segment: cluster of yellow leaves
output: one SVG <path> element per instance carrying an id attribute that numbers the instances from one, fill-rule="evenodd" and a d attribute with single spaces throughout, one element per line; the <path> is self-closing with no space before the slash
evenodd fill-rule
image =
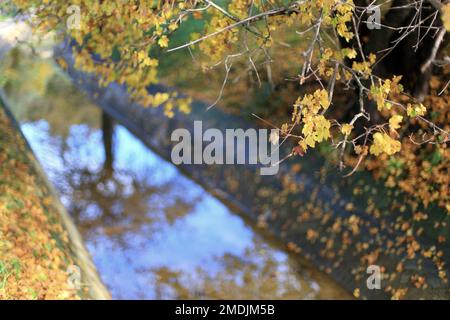
<path id="1" fill-rule="evenodd" d="M 326 111 L 330 105 L 328 93 L 325 89 L 319 89 L 314 92 L 314 94 L 306 94 L 303 98 L 299 97 L 294 105 L 294 110 L 292 120 L 296 124 L 300 123 L 304 125 L 301 132 L 303 137 L 299 143 L 299 144 L 305 152 L 308 147 L 315 147 L 315 145 L 330 138 L 330 130 L 331 124 L 329 120 L 325 118 L 321 111 Z"/>
<path id="2" fill-rule="evenodd" d="M 336 58 L 337 55 L 335 51 L 334 51 L 330 48 L 325 48 L 322 53 L 319 61 L 318 68 L 319 75 L 325 78 L 330 78 L 335 72 L 334 66 L 330 64 L 330 59 Z M 336 73 L 336 80 L 340 80 L 340 73 Z"/>
<path id="3" fill-rule="evenodd" d="M 178 28 L 183 21 L 180 17 L 190 9 L 198 9 L 197 5 L 207 3 L 191 1 L 163 1 L 143 0 L 137 2 L 79 0 L 74 3 L 80 6 L 82 11 L 81 28 L 67 31 L 78 42 L 78 46 L 74 48 L 75 66 L 83 71 L 97 74 L 101 85 L 105 86 L 114 81 L 126 85 L 131 96 L 145 106 L 163 106 L 165 115 L 172 117 L 177 108 L 182 112 L 189 112 L 189 100 L 181 98 L 175 93 L 148 94 L 148 87 L 158 82 L 157 70 L 159 62 L 152 52 L 155 47 L 165 48 L 169 46 L 169 34 Z M 353 0 L 318 0 L 289 4 L 289 13 L 264 17 L 264 21 L 240 25 L 241 29 L 247 28 L 246 37 L 255 37 L 256 42 L 246 41 L 246 45 L 270 46 L 272 34 L 282 25 L 290 26 L 296 23 L 307 26 L 320 25 L 316 32 L 328 28 L 335 29 L 338 35 L 348 42 L 355 36 L 348 27 L 352 22 L 355 6 Z M 271 9 L 276 5 L 281 6 L 277 1 L 260 1 L 235 0 L 218 4 L 222 9 L 209 5 L 207 10 L 195 11 L 194 17 L 205 19 L 204 35 L 220 32 L 200 42 L 199 49 L 214 65 L 221 61 L 237 48 L 242 33 L 239 28 L 226 29 L 237 20 Z M 306 95 L 295 103 L 292 119 L 293 123 L 302 124 L 300 146 L 305 150 L 331 137 L 331 122 L 323 115 L 331 103 L 328 99 L 329 93 L 323 89 L 312 94 Z M 351 69 L 338 68 L 336 62 L 345 59 L 356 59 L 358 54 L 355 48 L 350 47 L 340 50 L 321 47 L 317 73 L 326 80 L 334 76 L 334 81 L 344 80 L 348 81 L 355 77 L 366 79 L 372 74 L 372 68 L 376 61 L 376 54 L 371 54 L 353 62 Z M 368 96 L 375 101 L 380 112 L 390 111 L 392 107 L 391 98 L 403 91 L 400 81 L 402 77 L 395 77 L 391 79 L 381 80 L 371 86 Z M 44 0 L 35 0 L 31 3 L 39 8 L 36 15 L 42 18 L 39 26 L 48 29 L 56 26 L 58 22 L 46 18 L 53 16 L 66 17 L 67 3 L 61 0 L 53 1 L 51 6 Z M 373 154 L 393 154 L 398 149 L 394 139 L 388 140 L 386 134 L 379 132 L 374 137 Z M 420 116 L 425 113 L 425 108 L 421 103 L 407 106 L 407 115 L 411 117 Z M 391 118 L 389 124 L 391 131 L 399 130 L 402 119 L 399 115 Z M 353 128 L 353 124 L 339 124 L 341 133 L 349 137 Z M 20 7 L 29 8 L 30 3 L 22 0 L 14 0 Z M 204 36 L 199 34 L 193 34 L 193 39 Z M 316 30 L 312 27 L 311 32 L 315 34 Z"/>
<path id="4" fill-rule="evenodd" d="M 305 151 L 309 147 L 315 147 L 317 141 L 319 143 L 326 140 L 330 138 L 330 125 L 331 127 L 330 121 L 326 119 L 323 115 L 315 115 L 313 116 L 308 116 L 304 118 L 304 125 L 302 131 L 303 136 L 304 134 L 304 139 L 300 141 L 300 145 Z"/>
<path id="5" fill-rule="evenodd" d="M 370 153 L 376 156 L 380 155 L 381 153 L 385 153 L 388 155 L 392 155 L 400 151 L 401 147 L 401 143 L 398 141 L 392 138 L 387 134 L 386 133 L 376 132 L 373 136 L 373 143 L 370 148 Z"/>
<path id="6" fill-rule="evenodd" d="M 373 54 L 370 54 L 367 60 L 360 62 L 353 62 L 352 67 L 352 69 L 356 72 L 360 73 L 363 79 L 366 79 L 371 75 L 372 71 L 371 67 L 375 64 L 376 60 L 376 55 L 372 53 Z"/>
<path id="7" fill-rule="evenodd" d="M 347 23 L 351 22 L 353 16 L 354 4 L 352 0 L 344 2 L 345 1 L 338 1 L 336 8 L 337 12 L 335 21 L 338 34 L 342 37 L 348 42 L 354 37 L 353 32 L 350 32 L 348 28 Z"/>
<path id="8" fill-rule="evenodd" d="M 250 2 L 247 0 L 234 0 L 236 1 L 231 1 L 231 2 L 228 7 L 229 12 L 239 19 L 243 19 L 248 16 Z"/>
<path id="9" fill-rule="evenodd" d="M 123 1 L 115 0 L 111 1 L 83 0 L 73 1 L 69 4 L 62 0 L 49 1 L 41 0 L 26 1 L 22 0 L 12 0 L 20 9 L 27 10 L 35 7 L 35 25 L 37 30 L 46 32 L 59 28 L 64 28 L 67 35 L 73 38 L 78 43 L 73 48 L 75 67 L 87 73 L 96 73 L 100 85 L 105 86 L 113 82 L 126 85 L 131 97 L 145 106 L 163 106 L 167 114 L 173 114 L 174 108 L 183 105 L 182 109 L 186 112 L 186 99 L 178 100 L 177 95 L 172 95 L 162 103 L 160 97 L 153 97 L 147 90 L 149 86 L 158 83 L 157 69 L 159 64 L 156 56 L 150 56 L 150 52 L 155 48 L 166 48 L 170 45 L 168 35 L 179 27 L 179 17 L 181 13 L 192 5 L 192 1 L 155 1 L 151 0 L 131 1 Z M 80 22 L 78 28 L 66 28 L 66 22 L 69 17 L 67 10 L 70 4 L 80 6 Z"/>
<path id="10" fill-rule="evenodd" d="M 215 36 L 207 39 L 201 42 L 199 46 L 200 50 L 214 63 L 216 63 L 222 59 L 226 52 L 228 52 L 230 48 L 233 43 L 237 42 L 238 38 L 238 33 L 236 29 L 233 29 L 222 32 Z M 215 14 L 211 19 L 207 26 L 205 34 L 209 34 L 221 30 L 229 26 L 231 22 L 229 19 L 225 18 L 216 11 L 212 11 L 213 14 Z"/>
<path id="11" fill-rule="evenodd" d="M 412 142 L 408 137 L 404 137 L 402 141 L 402 150 L 399 157 L 404 163 L 401 176 L 395 180 L 395 185 L 418 199 L 426 206 L 435 201 L 439 205 L 444 208 L 450 213 L 449 175 L 448 175 L 450 160 L 450 151 L 448 147 L 448 143 L 441 143 L 434 145 L 418 145 Z M 448 67 L 443 75 L 438 76 L 434 76 L 430 82 L 431 91 L 430 95 L 425 97 L 424 103 L 430 108 L 429 113 L 433 115 L 433 121 L 447 132 L 450 130 L 449 119 L 450 92 L 447 88 L 443 93 L 441 90 L 442 86 L 445 86 L 450 71 Z M 407 106 L 407 112 L 411 119 L 411 125 L 419 126 L 425 130 L 427 124 L 414 118 L 419 115 L 423 116 L 427 109 L 421 104 L 413 104 Z"/>
<path id="12" fill-rule="evenodd" d="M 376 177 L 386 179 L 386 185 L 390 188 L 397 188 L 409 195 L 411 204 L 414 208 L 420 205 L 427 206 L 433 201 L 450 213 L 449 177 L 448 173 L 450 161 L 450 151 L 447 143 L 425 144 L 418 144 L 416 140 L 431 138 L 431 133 L 426 134 L 429 128 L 427 123 L 416 118 L 419 116 L 424 116 L 427 109 L 422 103 L 411 103 L 406 105 L 406 115 L 402 115 L 393 110 L 389 111 L 389 127 L 391 131 L 391 136 L 398 136 L 395 131 L 399 129 L 406 130 L 414 126 L 414 132 L 419 132 L 418 136 L 412 139 L 409 135 L 399 138 L 399 143 L 395 143 L 394 150 L 401 144 L 401 148 L 395 157 L 380 156 L 365 160 L 365 165 Z M 450 91 L 447 89 L 441 92 L 442 88 L 446 83 L 450 71 L 448 67 L 444 74 L 437 76 L 433 76 L 430 82 L 431 94 L 425 97 L 424 103 L 428 106 L 433 122 L 447 132 L 450 130 L 449 124 L 450 116 L 448 107 L 450 103 Z M 371 149 L 376 152 L 382 150 L 380 146 L 385 143 L 383 133 L 379 134 L 377 145 Z M 445 141 L 444 133 L 434 137 L 436 142 Z M 355 164 L 358 159 L 352 159 L 351 164 Z"/>
<path id="13" fill-rule="evenodd" d="M 378 110 L 381 111 L 385 109 L 390 110 L 393 104 L 387 101 L 390 95 L 395 95 L 401 93 L 403 90 L 403 86 L 400 84 L 401 76 L 395 76 L 392 80 L 388 79 L 383 81 L 379 80 L 379 86 L 372 85 L 371 90 L 371 98 L 375 100 L 377 105 Z"/>
<path id="14" fill-rule="evenodd" d="M 276 1 L 262 1 L 234 0 L 227 3 L 229 4 L 222 7 L 228 14 L 224 16 L 223 12 L 212 7 L 205 11 L 208 14 L 202 13 L 206 22 L 204 32 L 204 36 L 217 32 L 213 37 L 208 37 L 199 43 L 199 48 L 208 62 L 203 65 L 215 65 L 222 60 L 239 45 L 240 35 L 239 28 L 226 29 L 232 24 L 239 20 L 247 18 L 250 12 L 255 15 L 259 10 L 262 11 L 268 9 L 276 3 Z M 265 47 L 270 47 L 272 43 L 270 32 L 276 30 L 279 25 L 292 25 L 293 21 L 298 17 L 295 13 L 290 15 L 281 17 L 268 17 L 266 21 L 267 27 L 260 30 L 255 25 L 247 28 L 252 31 L 253 35 L 257 34 L 255 42 L 258 46 Z M 192 34 L 192 41 L 199 38 L 203 35 L 197 34 Z"/>
<path id="15" fill-rule="evenodd" d="M 348 81 L 352 79 L 352 75 L 348 70 L 342 69 L 340 73 L 336 68 L 336 60 L 341 62 L 345 59 L 354 60 L 358 55 L 355 49 L 351 48 L 344 48 L 340 51 L 329 48 L 325 48 L 321 54 L 319 62 L 317 67 L 319 75 L 325 79 L 330 79 L 334 76 L 334 81 L 340 81 L 343 75 L 345 81 Z M 362 77 L 365 77 L 371 73 L 370 66 L 375 62 L 376 56 L 371 54 L 370 58 L 370 62 L 353 62 L 353 68 L 355 71 L 365 73 Z"/>
<path id="16" fill-rule="evenodd" d="M 391 130 L 396 130 L 400 128 L 400 124 L 403 119 L 403 116 L 399 115 L 393 115 L 389 120 L 389 125 Z"/>
<path id="17" fill-rule="evenodd" d="M 157 1 L 151 0 L 129 1 L 114 0 L 101 2 L 94 0 L 78 0 L 71 3 L 80 7 L 81 15 L 80 28 L 65 30 L 78 44 L 73 51 L 77 68 L 85 72 L 97 74 L 101 85 L 105 86 L 113 82 L 126 85 L 132 98 L 145 106 L 160 106 L 159 99 L 152 97 L 146 88 L 158 82 L 158 61 L 156 56 L 152 56 L 155 48 L 167 48 L 169 44 L 170 34 L 179 28 L 185 17 L 192 15 L 197 18 L 202 17 L 206 23 L 204 31 L 205 35 L 222 31 L 200 42 L 199 49 L 214 65 L 223 60 L 236 46 L 242 33 L 236 28 L 223 30 L 239 20 L 281 5 L 279 1 L 262 1 L 234 0 L 213 6 L 203 1 Z M 347 29 L 353 17 L 354 5 L 353 0 L 320 0 L 297 3 L 289 3 L 290 14 L 267 16 L 261 24 L 243 25 L 239 28 L 247 28 L 255 39 L 254 44 L 267 48 L 272 45 L 272 33 L 281 25 L 291 25 L 298 22 L 307 25 L 320 21 L 324 28 L 336 28 L 338 35 L 349 41 L 354 35 Z M 18 7 L 25 10 L 36 7 L 37 28 L 47 31 L 66 26 L 68 3 L 62 0 L 49 1 L 43 0 L 13 0 Z M 165 113 L 170 115 L 175 106 L 182 106 L 185 111 L 185 101 L 180 100 L 175 96 L 170 96 L 164 103 Z M 342 53 L 346 57 L 353 58 L 357 55 L 354 49 L 349 48 Z M 189 9 L 204 8 L 204 4 L 208 6 L 208 10 L 197 10 L 188 14 Z M 323 69 L 321 72 L 331 77 L 332 69 Z M 204 36 L 192 33 L 192 40 Z M 337 73 L 338 81 L 342 73 Z"/>
<path id="18" fill-rule="evenodd" d="M 255 23 L 248 27 L 252 32 L 255 37 L 255 43 L 261 47 L 271 47 L 273 42 L 272 33 L 282 26 L 291 26 L 298 23 L 304 26 L 309 26 L 319 22 L 324 29 L 328 27 L 335 28 L 339 36 L 345 38 L 348 42 L 355 36 L 349 29 L 349 24 L 351 23 L 355 6 L 352 0 L 340 1 L 342 0 L 319 0 L 317 1 L 305 1 L 297 3 L 291 2 L 288 7 L 293 11 L 288 14 L 278 15 L 268 15 L 264 20 L 264 24 L 259 25 Z M 211 18 L 206 25 L 204 34 L 206 35 L 223 29 L 234 23 L 239 19 L 247 18 L 250 14 L 255 15 L 262 12 L 271 10 L 276 5 L 280 6 L 279 1 L 260 1 L 234 0 L 228 2 L 228 5 L 223 7 L 230 15 L 225 15 L 214 7 L 206 11 Z M 225 54 L 230 52 L 234 45 L 237 45 L 240 35 L 239 30 L 233 29 L 228 29 L 225 31 L 221 32 L 210 38 L 205 39 L 199 46 L 202 52 L 215 63 L 223 58 Z M 356 52 L 350 51 L 350 56 L 356 54 Z M 245 39 L 248 41 L 248 32 Z M 196 35 L 197 39 L 201 35 Z"/>
<path id="19" fill-rule="evenodd" d="M 426 109 L 426 108 L 423 104 L 419 103 L 421 104 L 408 104 L 407 107 L 407 115 L 411 117 L 421 116 L 425 115 Z"/>

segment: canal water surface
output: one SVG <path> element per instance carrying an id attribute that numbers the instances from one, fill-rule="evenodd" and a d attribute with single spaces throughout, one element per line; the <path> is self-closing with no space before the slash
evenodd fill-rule
<path id="1" fill-rule="evenodd" d="M 77 94 L 73 88 L 61 93 L 56 80 L 47 85 L 47 97 L 24 103 L 14 112 L 20 121 L 23 132 L 82 234 L 102 279 L 115 299 L 308 299 L 349 298 L 347 294 L 327 276 L 311 267 L 298 256 L 287 253 L 283 248 L 249 224 L 172 165 L 151 151 L 125 128 L 115 124 L 112 152 L 114 158 L 112 170 L 105 170 L 105 151 L 102 137 L 100 109 L 88 103 L 74 103 Z M 54 97 L 48 92 L 57 92 Z M 29 106 L 24 112 L 23 105 Z"/>

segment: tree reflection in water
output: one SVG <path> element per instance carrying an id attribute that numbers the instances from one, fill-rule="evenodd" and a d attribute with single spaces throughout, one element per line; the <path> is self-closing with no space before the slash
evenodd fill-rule
<path id="1" fill-rule="evenodd" d="M 187 299 L 210 298 L 232 299 L 275 298 L 303 299 L 314 298 L 338 298 L 345 297 L 344 293 L 331 282 L 258 235 L 237 216 L 192 181 L 180 174 L 176 167 L 164 161 L 148 149 L 123 127 L 116 125 L 110 156 L 115 162 L 110 166 L 104 166 L 105 156 L 101 131 L 84 123 L 71 125 L 67 135 L 54 135 L 47 120 L 23 123 L 22 128 L 50 178 L 60 192 L 62 201 L 71 213 L 84 237 L 101 276 L 115 298 L 174 298 Z"/>

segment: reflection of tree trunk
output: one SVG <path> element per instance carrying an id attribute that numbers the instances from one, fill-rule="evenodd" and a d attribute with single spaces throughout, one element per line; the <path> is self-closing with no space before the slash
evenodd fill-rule
<path id="1" fill-rule="evenodd" d="M 114 162 L 113 153 L 113 142 L 114 124 L 112 118 L 104 112 L 102 112 L 102 122 L 103 144 L 105 153 L 104 172 L 109 176 L 111 176 L 113 172 L 113 160 Z"/>

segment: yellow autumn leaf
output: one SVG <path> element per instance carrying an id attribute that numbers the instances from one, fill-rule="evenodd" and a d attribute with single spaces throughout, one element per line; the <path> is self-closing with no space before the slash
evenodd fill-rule
<path id="1" fill-rule="evenodd" d="M 346 48 L 342 49 L 342 52 L 344 56 L 350 59 L 355 59 L 357 57 L 357 53 L 355 49 L 351 48 Z"/>
<path id="2" fill-rule="evenodd" d="M 443 5 L 442 10 L 442 20 L 447 31 L 450 31 L 450 3 L 446 3 L 448 4 Z"/>
<path id="3" fill-rule="evenodd" d="M 177 29 L 178 28 L 178 24 L 175 22 L 174 22 L 170 24 L 169 25 L 168 27 L 170 31 L 173 31 Z"/>
<path id="4" fill-rule="evenodd" d="M 403 116 L 399 115 L 393 115 L 389 120 L 389 125 L 391 130 L 396 130 L 400 128 L 400 124 L 403 119 Z"/>
<path id="5" fill-rule="evenodd" d="M 190 98 L 186 99 L 179 99 L 178 102 L 178 107 L 181 112 L 186 114 L 190 112 L 191 111 L 191 107 L 192 99 Z"/>
<path id="6" fill-rule="evenodd" d="M 328 94 L 327 90 L 323 89 L 319 90 L 317 90 L 314 94 L 315 98 L 319 101 L 320 105 L 325 109 L 326 109 L 329 107 L 330 103 Z"/>
<path id="7" fill-rule="evenodd" d="M 164 103 L 166 103 L 169 99 L 170 98 L 169 94 L 165 93 L 156 93 L 153 97 L 152 105 L 155 107 L 157 107 Z"/>
<path id="8" fill-rule="evenodd" d="M 168 40 L 167 36 L 163 35 L 158 41 L 158 45 L 163 48 L 166 47 L 168 47 L 169 40 Z"/>
<path id="9" fill-rule="evenodd" d="M 341 132 L 345 135 L 350 135 L 350 134 L 353 129 L 353 125 L 349 124 L 343 124 L 341 128 Z"/>

